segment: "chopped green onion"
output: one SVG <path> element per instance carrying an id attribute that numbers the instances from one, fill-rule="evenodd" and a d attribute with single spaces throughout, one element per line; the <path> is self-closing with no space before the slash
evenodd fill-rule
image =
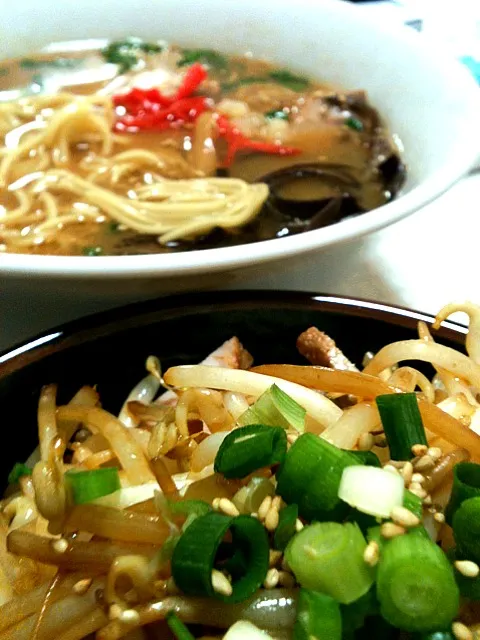
<path id="1" fill-rule="evenodd" d="M 16 463 L 13 467 L 8 476 L 8 483 L 12 485 L 18 483 L 21 477 L 32 474 L 32 469 L 23 463 Z"/>
<path id="2" fill-rule="evenodd" d="M 145 42 L 139 38 L 135 37 L 129 37 L 122 41 L 116 41 L 109 43 L 107 47 L 101 51 L 106 62 L 119 65 L 119 69 L 120 73 L 124 73 L 137 65 L 139 61 L 139 53 L 144 53 L 148 54 L 161 52 L 163 47 L 156 43 L 151 43 Z"/>
<path id="3" fill-rule="evenodd" d="M 445 513 L 446 519 L 448 524 L 452 525 L 453 517 L 456 511 L 465 500 L 480 496 L 480 465 L 475 463 L 467 462 L 462 462 L 455 465 L 453 471 L 453 484 L 449 502 L 446 508 Z"/>
<path id="4" fill-rule="evenodd" d="M 243 515 L 233 518 L 214 512 L 196 518 L 182 535 L 175 548 L 172 559 L 172 575 L 177 586 L 187 595 L 212 597 L 229 602 L 240 602 L 250 597 L 264 581 L 269 565 L 269 543 L 266 531 L 260 522 L 254 518 Z M 221 568 L 217 554 L 227 532 L 231 532 L 232 542 L 222 548 L 231 548 L 230 559 L 234 558 L 237 553 L 245 562 L 245 568 L 232 584 L 232 594 L 228 596 L 214 591 L 212 584 L 212 569 Z M 224 566 L 228 567 L 228 557 Z M 241 567 L 241 562 L 235 564 Z"/>
<path id="5" fill-rule="evenodd" d="M 288 121 L 289 117 L 288 113 L 283 110 L 273 109 L 273 110 L 269 111 L 264 114 L 267 119 L 278 119 Z"/>
<path id="6" fill-rule="evenodd" d="M 191 500 L 168 501 L 168 510 L 174 515 L 183 515 L 187 516 L 194 515 L 198 517 L 212 511 L 212 507 L 206 502 L 202 500 L 191 499 Z"/>
<path id="7" fill-rule="evenodd" d="M 166 616 L 166 621 L 168 626 L 173 634 L 177 640 L 195 640 L 194 636 L 190 632 L 186 626 L 178 617 L 173 611 L 169 611 Z"/>
<path id="8" fill-rule="evenodd" d="M 350 116 L 345 121 L 346 126 L 353 130 L 358 131 L 363 131 L 364 127 L 362 121 L 357 118 Z"/>
<path id="9" fill-rule="evenodd" d="M 95 256 L 99 256 L 103 254 L 103 248 L 100 246 L 88 246 L 83 248 L 82 252 L 84 256 L 95 257 Z"/>
<path id="10" fill-rule="evenodd" d="M 284 69 L 272 70 L 269 74 L 268 73 L 269 78 L 282 85 L 294 91 L 298 92 L 304 90 L 309 87 L 310 83 L 307 79 L 301 76 L 294 74 L 288 70 Z"/>
<path id="11" fill-rule="evenodd" d="M 279 522 L 275 531 L 274 538 L 274 545 L 276 549 L 283 551 L 287 546 L 290 540 L 296 534 L 296 523 L 298 516 L 298 506 L 295 504 L 291 504 L 284 508 L 279 513 Z"/>
<path id="12" fill-rule="evenodd" d="M 152 560 L 153 564 L 158 571 L 166 567 L 171 560 L 173 555 L 174 550 L 180 538 L 180 534 L 171 534 L 165 541 L 159 550 L 155 555 Z"/>
<path id="13" fill-rule="evenodd" d="M 410 491 L 406 489 L 404 493 L 403 506 L 413 513 L 421 519 L 423 515 L 423 502 L 421 498 L 414 494 Z"/>
<path id="14" fill-rule="evenodd" d="M 109 233 L 114 234 L 119 232 L 120 228 L 120 223 L 116 222 L 110 222 L 108 225 L 108 229 Z"/>
<path id="15" fill-rule="evenodd" d="M 356 524 L 351 523 L 341 524 L 332 522 L 316 523 L 306 527 L 296 534 L 287 547 L 285 554 L 286 559 L 297 580 L 302 587 L 326 593 L 341 603 L 348 604 L 357 600 L 369 590 L 373 582 L 373 571 L 364 561 L 363 556 L 366 546 L 365 538 Z"/>
<path id="16" fill-rule="evenodd" d="M 58 57 L 60 58 L 46 59 L 41 59 L 25 58 L 21 60 L 19 64 L 22 69 L 35 70 L 43 68 L 64 69 L 72 69 L 80 66 L 84 63 L 84 59 L 80 58 L 72 58 Z"/>
<path id="17" fill-rule="evenodd" d="M 300 589 L 297 605 L 297 611 L 293 634 L 293 640 L 310 640 L 314 639 L 337 640 L 341 640 L 342 636 L 342 621 L 339 604 L 331 597 L 323 593 L 304 589 Z"/>
<path id="18" fill-rule="evenodd" d="M 303 434 L 304 429 L 306 410 L 275 384 L 262 394 L 252 406 L 243 414 L 238 418 L 238 423 L 243 426 L 253 424 L 261 424 L 269 426 L 282 427 L 288 429 L 292 427 Z"/>
<path id="19" fill-rule="evenodd" d="M 416 393 L 398 393 L 377 396 L 376 401 L 390 452 L 392 460 L 409 460 L 413 457 L 412 448 L 415 444 L 428 444 L 418 405 Z"/>
<path id="20" fill-rule="evenodd" d="M 450 630 L 441 630 L 439 631 L 435 631 L 428 633 L 419 635 L 416 640 L 456 640 L 456 638 Z"/>
<path id="21" fill-rule="evenodd" d="M 308 520 L 342 520 L 348 512 L 348 507 L 338 496 L 338 491 L 343 471 L 346 467 L 359 464 L 357 458 L 349 452 L 342 450 L 313 434 L 307 433 L 300 436 L 290 448 L 282 465 L 276 475 L 277 481 L 277 493 L 289 504 L 293 503 L 298 505 L 300 516 Z"/>
<path id="22" fill-rule="evenodd" d="M 375 592 L 375 587 L 372 587 L 367 593 L 357 600 L 347 605 L 341 605 L 340 609 L 342 617 L 342 628 L 344 636 L 350 635 L 364 626 L 366 617 L 378 614 L 378 604 Z"/>
<path id="23" fill-rule="evenodd" d="M 240 488 L 233 497 L 232 500 L 235 505 L 240 512 L 250 514 L 258 511 L 259 508 L 265 497 L 269 496 L 273 496 L 275 492 L 275 488 L 272 482 L 268 478 L 253 477 L 247 485 Z"/>
<path id="24" fill-rule="evenodd" d="M 388 518 L 394 508 L 403 505 L 404 495 L 404 479 L 398 474 L 394 474 L 381 468 L 365 466 L 347 466 L 343 471 L 338 493 L 339 498 L 356 509 L 366 514 L 382 518 Z"/>
<path id="25" fill-rule="evenodd" d="M 381 559 L 377 571 L 377 596 L 380 603 L 382 616 L 391 624 L 403 630 L 413 632 L 426 632 L 448 627 L 457 614 L 459 607 L 459 592 L 451 565 L 442 550 L 420 531 L 411 531 L 406 535 L 395 537 L 381 548 Z"/>
<path id="26" fill-rule="evenodd" d="M 476 562 L 480 562 L 480 497 L 474 497 L 463 501 L 454 513 L 452 525 L 454 538 L 457 545 L 457 549 L 460 554 Z"/>
<path id="27" fill-rule="evenodd" d="M 358 460 L 358 464 L 365 465 L 375 467 L 383 467 L 377 455 L 371 451 L 349 450 L 349 453 L 355 456 Z"/>
<path id="28" fill-rule="evenodd" d="M 251 425 L 235 429 L 228 434 L 221 444 L 214 461 L 214 469 L 216 473 L 221 473 L 227 478 L 242 478 L 263 467 L 270 466 L 281 463 L 285 456 L 287 448 L 287 438 L 285 430 L 279 427 L 266 426 L 259 424 L 251 424 Z"/>
<path id="29" fill-rule="evenodd" d="M 227 58 L 215 50 L 209 49 L 184 49 L 182 52 L 182 58 L 178 64 L 178 66 L 184 66 L 191 65 L 197 62 L 200 62 L 218 70 L 222 70 L 228 68 L 228 62 Z"/>
<path id="30" fill-rule="evenodd" d="M 77 471 L 71 470 L 66 472 L 64 477 L 68 488 L 72 496 L 73 502 L 78 505 L 83 504 L 112 493 L 120 488 L 120 481 L 117 467 L 107 467 L 97 469 L 85 471 Z"/>

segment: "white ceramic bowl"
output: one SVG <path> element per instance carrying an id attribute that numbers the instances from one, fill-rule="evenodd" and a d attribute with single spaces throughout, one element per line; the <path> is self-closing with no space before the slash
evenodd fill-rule
<path id="1" fill-rule="evenodd" d="M 478 118 L 480 111 L 480 92 L 465 70 L 410 29 L 376 23 L 363 14 L 361 8 L 336 0 L 138 0 L 127 2 L 116 0 L 17 0 L 3 3 L 0 53 L 2 57 L 30 52 L 53 41 L 87 38 L 121 37 L 132 34 L 150 38 L 162 38 L 185 45 L 213 47 L 226 52 L 242 53 L 249 51 L 296 70 L 344 87 L 365 89 L 393 132 L 399 136 L 405 147 L 404 157 L 408 167 L 408 181 L 400 197 L 379 209 L 325 228 L 291 237 L 234 247 L 165 255 L 106 257 L 70 257 L 6 255 L 0 256 L 0 277 L 12 276 L 34 278 L 88 280 L 120 278 L 151 279 L 226 271 L 313 251 L 382 228 L 412 213 L 445 191 L 474 164 L 480 148 Z"/>

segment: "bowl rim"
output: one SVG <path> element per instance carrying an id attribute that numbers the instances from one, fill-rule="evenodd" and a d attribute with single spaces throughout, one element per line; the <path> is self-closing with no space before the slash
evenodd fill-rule
<path id="1" fill-rule="evenodd" d="M 0 381 L 11 374 L 54 354 L 122 331 L 156 323 L 181 315 L 238 309 L 252 310 L 256 308 L 309 310 L 375 320 L 397 327 L 415 330 L 419 320 L 431 324 L 434 319 L 433 315 L 404 307 L 361 298 L 310 292 L 283 290 L 246 290 L 209 291 L 163 296 L 150 300 L 133 303 L 117 308 L 93 314 L 62 324 L 7 349 L 0 354 Z M 469 329 L 465 324 L 446 320 L 434 335 L 451 342 L 462 343 Z"/>
<path id="2" fill-rule="evenodd" d="M 87 256 L 62 256 L 3 253 L 0 257 L 0 274 L 7 276 L 33 277 L 52 276 L 59 279 L 81 278 L 86 279 L 134 278 L 183 276 L 231 270 L 252 264 L 261 264 L 308 252 L 355 238 L 379 230 L 408 216 L 434 200 L 447 190 L 473 167 L 478 159 L 480 146 L 480 134 L 476 127 L 480 105 L 480 92 L 474 79 L 465 67 L 445 51 L 437 49 L 429 38 L 404 25 L 392 23 L 381 24 L 381 30 L 416 52 L 435 66 L 454 90 L 460 92 L 464 99 L 465 109 L 460 125 L 456 143 L 448 160 L 428 177 L 409 192 L 378 208 L 360 215 L 320 229 L 291 236 L 230 247 L 196 250 L 176 253 L 115 256 L 95 256 L 94 260 Z M 340 15 L 353 14 L 359 26 L 365 25 L 372 29 L 379 29 L 378 19 L 362 13 L 361 8 L 350 3 L 325 1 L 318 4 L 319 11 L 325 5 Z M 303 6 L 308 0 L 298 0 Z"/>

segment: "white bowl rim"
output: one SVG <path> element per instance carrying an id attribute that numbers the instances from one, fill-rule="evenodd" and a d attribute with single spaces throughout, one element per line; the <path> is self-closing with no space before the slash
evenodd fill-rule
<path id="1" fill-rule="evenodd" d="M 282 259 L 298 254 L 305 254 L 327 246 L 340 243 L 379 230 L 408 216 L 431 202 L 446 191 L 472 168 L 478 160 L 480 152 L 480 137 L 473 125 L 477 124 L 472 115 L 480 113 L 480 91 L 473 78 L 462 65 L 446 53 L 430 47 L 428 40 L 410 28 L 395 24 L 382 24 L 382 30 L 434 61 L 435 65 L 442 68 L 442 72 L 462 94 L 470 106 L 471 120 L 467 118 L 463 124 L 463 141 L 461 154 L 457 154 L 447 163 L 409 192 L 379 208 L 320 229 L 281 238 L 227 247 L 171 253 L 113 256 L 65 256 L 4 253 L 0 255 L 0 276 L 36 277 L 51 276 L 61 279 L 79 278 L 85 279 L 136 278 L 154 277 L 158 278 L 219 272 Z M 356 11 L 359 23 L 372 24 L 371 16 L 361 14 L 361 8 L 338 1 L 337 11 Z"/>

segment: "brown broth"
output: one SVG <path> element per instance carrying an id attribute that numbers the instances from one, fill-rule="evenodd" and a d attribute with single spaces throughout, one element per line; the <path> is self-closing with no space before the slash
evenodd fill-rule
<path id="1" fill-rule="evenodd" d="M 301 207 L 302 203 L 347 197 L 347 204 L 334 220 L 319 221 L 315 226 L 323 226 L 352 214 L 364 212 L 382 205 L 394 197 L 403 176 L 403 166 L 399 161 L 397 182 L 382 173 L 382 161 L 399 155 L 394 142 L 361 92 L 343 93 L 309 79 L 304 82 L 294 74 L 282 82 L 271 79 L 269 74 L 286 71 L 265 61 L 246 56 L 227 57 L 227 68 L 210 67 L 208 80 L 200 87 L 200 94 L 212 97 L 217 104 L 224 98 L 245 103 L 250 110 L 261 116 L 266 113 L 282 109 L 290 122 L 282 124 L 281 118 L 271 118 L 272 126 L 288 127 L 287 144 L 302 149 L 301 154 L 287 157 L 255 153 L 239 153 L 227 173 L 219 167 L 219 175 L 228 175 L 252 182 L 259 181 L 276 170 L 303 165 L 341 167 L 347 172 L 351 183 L 347 194 L 343 181 L 331 176 L 319 180 L 300 174 L 296 180 L 287 181 L 273 193 L 256 220 L 245 227 L 228 232 L 216 230 L 206 236 L 189 241 L 174 242 L 162 247 L 154 236 L 142 235 L 119 226 L 107 219 L 103 222 L 82 222 L 66 225 L 57 231 L 54 241 L 27 248 L 11 246 L 5 241 L 5 250 L 13 252 L 66 255 L 116 255 L 171 252 L 243 244 L 287 235 L 309 230 L 310 220 Z M 0 63 L 0 92 L 24 88 L 35 82 L 40 86 L 55 80 L 61 90 L 81 94 L 93 93 L 106 84 L 111 70 L 97 49 L 40 54 Z M 180 151 L 187 164 L 191 159 L 192 127 L 176 131 L 124 134 L 121 144 L 116 145 L 114 152 L 136 148 L 156 152 L 167 147 Z M 79 161 L 97 152 L 96 146 L 86 141 L 77 145 L 69 169 L 85 177 L 79 166 Z M 114 190 L 122 195 L 147 183 L 152 178 L 146 174 L 133 176 L 121 182 Z M 11 197 L 0 189 L 0 205 L 11 206 Z M 28 164 L 23 163 L 12 176 L 16 179 L 27 172 Z M 145 56 L 148 68 L 155 68 L 155 54 Z M 82 74 L 82 82 L 76 82 L 76 74 Z M 216 141 L 216 147 L 222 151 L 222 141 Z M 180 174 L 166 177 L 193 177 Z M 363 130 L 356 130 L 359 120 Z M 289 209 L 284 208 L 291 201 Z"/>

